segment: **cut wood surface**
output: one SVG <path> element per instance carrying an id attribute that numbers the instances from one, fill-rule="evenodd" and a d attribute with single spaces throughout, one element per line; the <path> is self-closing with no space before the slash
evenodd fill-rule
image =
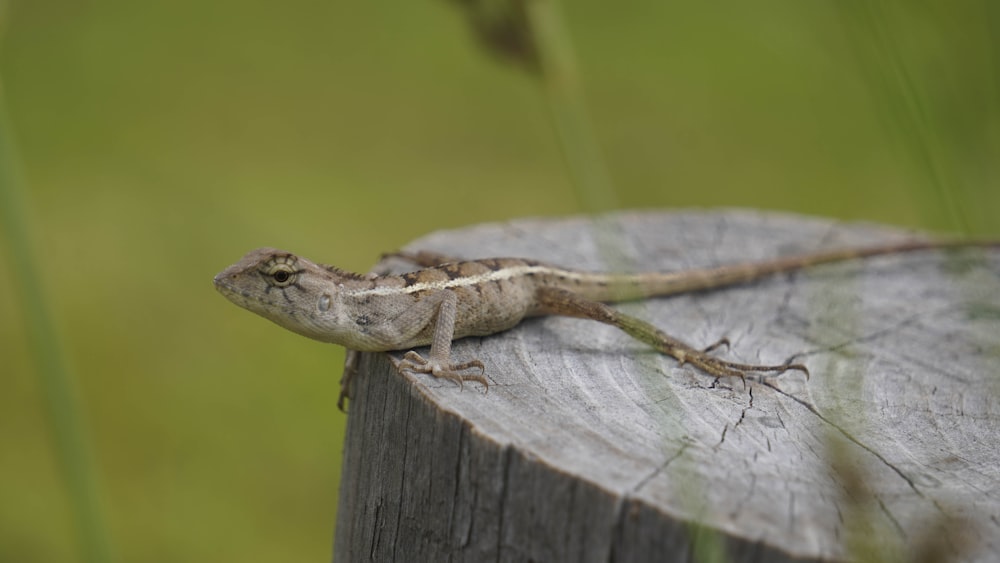
<path id="1" fill-rule="evenodd" d="M 809 366 L 811 379 L 796 371 L 768 378 L 718 379 L 662 356 L 615 329 L 592 321 L 551 317 L 530 320 L 503 334 L 455 342 L 455 360 L 478 358 L 485 364 L 490 390 L 396 371 L 401 354 L 364 354 L 350 410 L 334 553 L 338 561 L 648 561 L 697 560 L 748 561 L 857 559 L 879 555 L 896 561 L 937 550 L 941 560 L 1000 561 L 1000 250 L 971 250 L 918 252 L 822 266 L 737 287 L 618 305 L 694 346 L 705 346 L 726 337 L 732 346 L 719 354 L 738 362 L 779 364 L 793 357 Z M 522 220 L 431 234 L 407 246 L 463 258 L 516 255 L 583 270 L 675 271 L 922 236 L 893 228 L 772 213 L 728 210 L 617 214 L 600 219 Z"/>

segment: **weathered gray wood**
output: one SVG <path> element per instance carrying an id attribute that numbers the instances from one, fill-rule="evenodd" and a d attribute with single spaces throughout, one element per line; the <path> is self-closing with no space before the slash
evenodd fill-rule
<path id="1" fill-rule="evenodd" d="M 481 358 L 492 383 L 487 394 L 477 385 L 457 386 L 425 376 L 401 376 L 392 365 L 400 355 L 366 354 L 350 411 L 335 547 L 338 561 L 670 561 L 723 554 L 730 561 L 831 560 L 875 553 L 898 559 L 913 550 L 939 549 L 963 560 L 1000 560 L 1000 252 L 979 250 L 949 254 L 929 252 L 832 265 L 731 289 L 623 305 L 628 310 L 699 346 L 727 337 L 733 345 L 727 356 L 742 362 L 780 363 L 796 353 L 812 369 L 811 380 L 796 372 L 764 380 L 718 380 L 652 352 L 616 330 L 593 322 L 562 318 L 535 319 L 499 336 L 456 342 L 455 358 Z M 577 268 L 685 269 L 913 236 L 900 230 L 770 213 L 727 211 L 615 215 L 596 226 L 590 219 L 525 220 L 432 234 L 410 246 L 467 258 L 501 255 L 531 257 Z"/>

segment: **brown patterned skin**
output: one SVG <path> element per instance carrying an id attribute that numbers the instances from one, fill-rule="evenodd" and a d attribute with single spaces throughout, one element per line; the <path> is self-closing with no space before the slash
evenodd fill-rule
<path id="1" fill-rule="evenodd" d="M 646 322 L 604 304 L 729 286 L 820 264 L 888 254 L 963 246 L 1000 246 L 996 241 L 968 242 L 911 241 L 878 246 L 838 250 L 683 272 L 622 274 L 579 272 L 520 258 L 496 258 L 453 262 L 433 253 L 400 254 L 425 269 L 399 275 L 361 275 L 319 264 L 285 251 L 269 248 L 255 249 L 214 278 L 216 289 L 231 301 L 296 333 L 324 342 L 339 344 L 353 351 L 407 350 L 430 344 L 429 358 L 409 350 L 399 368 L 459 382 L 474 381 L 487 386 L 482 363 L 475 359 L 462 362 L 451 361 L 451 340 L 469 336 L 484 336 L 510 329 L 527 316 L 561 315 L 590 319 L 615 326 L 684 364 L 689 363 L 711 375 L 741 377 L 747 372 L 779 372 L 795 369 L 809 374 L 802 364 L 760 365 L 727 362 L 708 353 L 723 342 L 699 350 L 674 338 Z M 353 353 L 348 360 L 339 407 L 348 394 L 354 359 Z M 476 367 L 481 373 L 461 373 Z"/>

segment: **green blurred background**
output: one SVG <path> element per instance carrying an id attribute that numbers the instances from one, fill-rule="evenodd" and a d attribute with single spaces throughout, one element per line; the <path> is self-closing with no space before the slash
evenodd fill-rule
<path id="1" fill-rule="evenodd" d="M 345 417 L 334 408 L 343 350 L 309 341 L 236 309 L 213 291 L 211 276 L 252 248 L 269 244 L 362 272 L 381 254 L 431 230 L 522 216 L 575 214 L 588 209 L 571 182 L 537 77 L 484 51 L 454 2 L 387 2 L 184 0 L 0 0 L 0 76 L 27 191 L 34 254 L 64 348 L 96 466 L 99 496 L 115 552 L 121 561 L 323 561 L 330 556 Z M 743 206 L 874 221 L 970 234 L 997 235 L 1000 206 L 1000 7 L 988 0 L 702 3 L 577 0 L 561 5 L 619 208 Z M 81 561 L 81 550 L 35 362 L 31 359 L 8 244 L 0 262 L 0 488 L 0 561 Z"/>

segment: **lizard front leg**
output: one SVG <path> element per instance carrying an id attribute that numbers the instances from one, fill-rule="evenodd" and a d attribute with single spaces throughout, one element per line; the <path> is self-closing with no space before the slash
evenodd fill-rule
<path id="1" fill-rule="evenodd" d="M 696 349 L 668 335 L 653 325 L 634 317 L 625 314 L 603 303 L 585 299 L 571 292 L 560 289 L 543 287 L 538 289 L 537 297 L 540 308 L 546 314 L 561 315 L 594 320 L 617 327 L 631 336 L 676 359 L 681 365 L 688 363 L 712 375 L 719 376 L 739 377 L 745 380 L 745 372 L 775 372 L 779 373 L 790 370 L 802 371 L 808 376 L 808 370 L 803 364 L 760 365 L 729 362 L 712 356 L 707 353 L 721 345 L 728 345 L 728 340 L 723 340 L 703 350 Z"/>
<path id="2" fill-rule="evenodd" d="M 462 261 L 461 259 L 446 255 L 430 251 L 421 250 L 414 252 L 400 251 L 383 254 L 380 260 L 385 260 L 389 258 L 395 258 L 409 262 L 422 268 L 429 268 L 449 263 L 458 262 Z"/>
<path id="3" fill-rule="evenodd" d="M 457 314 L 457 297 L 452 291 L 442 290 L 433 292 L 407 307 L 398 315 L 386 320 L 382 325 L 382 330 L 377 331 L 379 339 L 387 343 L 405 343 L 415 338 L 429 326 L 433 326 L 430 355 L 427 359 L 412 350 L 408 351 L 398 366 L 398 370 L 414 373 L 428 373 L 435 377 L 451 380 L 463 385 L 465 381 L 475 381 L 488 388 L 488 382 L 482 373 L 485 366 L 477 359 L 459 363 L 451 363 L 451 346 Z M 344 399 L 352 397 L 352 388 L 359 352 L 349 349 L 337 407 L 343 411 Z M 481 373 L 477 375 L 463 374 L 459 372 L 471 368 L 479 368 Z"/>
<path id="4" fill-rule="evenodd" d="M 425 297 L 427 307 L 431 308 L 434 312 L 430 319 L 422 324 L 421 329 L 428 323 L 433 323 L 433 330 L 430 354 L 428 358 L 424 358 L 414 351 L 407 352 L 398 367 L 402 371 L 408 371 L 412 373 L 428 373 L 436 377 L 456 381 L 461 387 L 466 380 L 480 383 L 488 389 L 488 382 L 484 376 L 484 365 L 477 359 L 459 363 L 451 363 L 451 348 L 457 312 L 457 295 L 451 291 L 443 290 Z M 479 368 L 481 373 L 477 375 L 462 374 L 460 372 L 471 368 Z M 398 319 L 404 327 L 407 323 L 406 317 L 415 313 L 406 313 Z"/>

